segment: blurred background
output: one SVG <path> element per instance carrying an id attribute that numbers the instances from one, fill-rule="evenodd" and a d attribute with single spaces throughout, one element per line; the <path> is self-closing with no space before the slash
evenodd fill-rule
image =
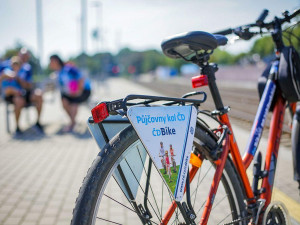
<path id="1" fill-rule="evenodd" d="M 169 36 L 188 31 L 202 31 L 213 32 L 255 22 L 264 8 L 270 10 L 266 23 L 286 10 L 290 12 L 300 7 L 300 0 L 212 0 L 208 1 L 200 0 L 53 0 L 0 0 L 0 62 L 17 55 L 21 47 L 27 47 L 31 53 L 30 63 L 33 69 L 35 83 L 44 89 L 44 101 L 41 120 L 45 133 L 41 135 L 32 129 L 32 122 L 36 117 L 35 111 L 29 108 L 22 112 L 21 124 L 24 134 L 18 138 L 6 132 L 5 125 L 8 120 L 14 128 L 13 109 L 9 111 L 4 101 L 0 99 L 0 225 L 16 224 L 21 225 L 35 224 L 42 225 L 50 225 L 70 224 L 73 210 L 80 186 L 87 171 L 99 151 L 86 126 L 87 118 L 91 115 L 90 109 L 102 100 L 111 100 L 121 98 L 131 93 L 174 96 L 178 97 L 187 92 L 192 91 L 190 78 L 199 74 L 199 68 L 182 60 L 173 60 L 163 55 L 160 46 L 163 39 Z M 273 59 L 274 47 L 269 35 L 257 36 L 248 41 L 238 40 L 233 36 L 229 36 L 229 44 L 214 51 L 210 60 L 219 64 L 219 70 L 216 75 L 221 94 L 225 105 L 232 107 L 229 115 L 235 131 L 238 135 L 238 142 L 242 154 L 246 144 L 259 101 L 257 89 L 257 81 L 268 63 Z M 59 91 L 47 92 L 47 83 L 52 72 L 49 67 L 49 57 L 53 54 L 59 54 L 65 62 L 72 61 L 92 82 L 92 95 L 88 104 L 82 104 L 78 113 L 78 123 L 72 133 L 62 134 L 58 132 L 63 124 L 67 124 L 68 118 L 62 107 Z M 283 201 L 288 208 L 294 225 L 300 225 L 300 201 L 297 183 L 293 181 L 290 117 L 286 112 L 281 149 L 277 167 L 273 199 L 277 201 Z M 300 44 L 296 37 L 300 37 L 300 29 L 299 24 L 283 35 L 290 37 L 293 45 L 299 52 Z M 270 119 L 270 114 L 259 148 L 263 153 L 267 145 L 268 126 Z M 208 109 L 215 109 L 212 100 L 209 95 L 207 100 L 201 107 Z M 113 216 L 115 209 L 107 207 Z M 292 44 L 285 38 L 285 44 Z"/>
<path id="2" fill-rule="evenodd" d="M 270 13 L 267 20 L 279 15 L 286 10 L 292 11 L 300 6 L 300 0 L 293 0 L 283 1 L 279 0 L 245 1 L 241 2 L 236 0 L 225 1 L 217 0 L 212 1 L 172 0 L 159 1 L 135 0 L 128 1 L 118 0 L 55 0 L 51 1 L 33 0 L 23 1 L 13 0 L 7 1 L 3 0 L 1 6 L 0 13 L 4 19 L 0 21 L 1 32 L 0 41 L 0 49 L 1 61 L 16 54 L 20 47 L 25 46 L 31 50 L 33 56 L 31 62 L 34 69 L 35 79 L 39 80 L 50 73 L 48 68 L 49 56 L 55 53 L 61 55 L 65 61 L 72 61 L 93 78 L 105 78 L 111 76 L 130 76 L 139 77 L 147 74 L 159 78 L 165 79 L 173 76 L 194 75 L 198 73 L 198 68 L 181 60 L 174 60 L 168 59 L 161 53 L 160 44 L 164 38 L 179 33 L 198 30 L 212 32 L 254 22 L 264 8 L 269 9 Z M 273 50 L 273 45 L 269 36 L 263 37 L 259 36 L 248 41 L 237 41 L 215 51 L 212 60 L 226 67 L 236 65 L 251 66 L 270 61 Z M 300 30 L 298 26 L 292 31 L 299 36 Z M 246 78 L 256 80 L 257 74 L 252 72 L 254 79 L 251 75 Z M 299 43 L 294 39 L 294 44 L 299 50 Z"/>

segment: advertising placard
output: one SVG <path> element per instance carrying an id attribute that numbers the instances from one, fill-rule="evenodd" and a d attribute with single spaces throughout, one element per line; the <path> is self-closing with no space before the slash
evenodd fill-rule
<path id="1" fill-rule="evenodd" d="M 197 114 L 197 109 L 193 106 L 164 106 L 160 107 L 132 107 L 128 110 L 127 115 L 131 123 L 135 129 L 152 160 L 170 190 L 174 195 L 175 201 L 181 201 L 184 193 L 186 179 L 188 171 L 188 167 L 191 153 L 195 129 Z"/>

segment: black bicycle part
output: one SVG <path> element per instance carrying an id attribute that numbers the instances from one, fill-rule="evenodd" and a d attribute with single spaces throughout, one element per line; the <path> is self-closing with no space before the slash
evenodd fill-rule
<path id="1" fill-rule="evenodd" d="M 290 224 L 289 217 L 288 219 L 288 214 L 284 205 L 280 204 L 280 202 L 278 203 L 277 204 L 276 202 L 272 204 L 272 203 L 268 206 L 264 214 L 264 217 L 262 223 L 265 225 L 286 225 Z"/>
<path id="2" fill-rule="evenodd" d="M 130 202 L 135 210 L 136 210 L 137 214 L 141 221 L 144 225 L 147 224 L 147 219 L 144 217 L 143 219 L 142 213 L 140 209 L 136 203 L 133 195 L 130 188 L 126 178 L 122 170 L 120 165 L 118 165 L 117 169 L 119 173 L 123 183 L 124 183 L 125 188 L 128 194 L 130 201 Z"/>
<path id="3" fill-rule="evenodd" d="M 201 74 L 206 75 L 208 79 L 208 85 L 214 102 L 216 109 L 220 111 L 224 110 L 224 107 L 220 93 L 217 86 L 216 81 L 215 73 L 217 72 L 218 68 L 216 64 L 209 64 L 205 65 L 201 65 Z"/>
<path id="4" fill-rule="evenodd" d="M 284 47 L 284 45 L 282 37 L 282 30 L 280 20 L 276 17 L 275 16 L 274 23 L 274 31 L 271 33 L 273 41 L 274 41 L 275 46 L 277 50 L 277 51 L 281 52 Z"/>
<path id="5" fill-rule="evenodd" d="M 151 219 L 152 217 L 152 216 L 148 207 L 147 202 L 149 189 L 150 181 L 150 177 L 152 165 L 152 161 L 150 157 L 149 158 L 149 163 L 148 167 L 147 178 L 145 190 L 144 202 L 145 212 L 142 214 L 146 217 L 144 218 Z M 151 224 L 151 222 L 149 221 L 147 222 Z"/>
<path id="6" fill-rule="evenodd" d="M 220 116 L 225 114 L 229 112 L 231 108 L 229 106 L 225 106 L 222 110 L 213 110 L 211 113 L 212 116 Z"/>
<path id="7" fill-rule="evenodd" d="M 226 45 L 228 39 L 222 35 L 214 35 L 207 32 L 201 31 L 192 31 L 190 32 L 184 33 L 169 37 L 160 44 L 164 54 L 171 58 L 183 58 L 189 61 L 189 56 L 196 55 L 200 52 L 211 52 L 219 46 Z"/>
<path id="8" fill-rule="evenodd" d="M 207 96 L 205 92 L 196 92 L 192 95 L 201 95 L 204 97 L 201 99 L 195 99 L 179 98 L 160 96 L 138 95 L 134 95 L 134 94 L 126 96 L 124 99 L 121 99 L 109 102 L 104 102 L 106 103 L 109 114 L 115 114 L 119 113 L 118 110 L 122 110 L 126 112 L 127 110 L 127 106 L 147 105 L 161 101 L 168 101 L 166 102 L 161 105 L 168 106 L 174 105 L 178 104 L 180 105 L 193 104 L 197 106 L 198 106 L 207 100 Z M 128 102 L 134 100 L 144 100 L 146 101 L 134 102 Z"/>
<path id="9" fill-rule="evenodd" d="M 199 105 L 206 101 L 207 97 L 206 93 L 204 92 L 198 92 L 194 94 L 197 95 L 203 95 L 203 98 L 199 100 L 200 99 L 196 99 L 178 98 L 161 96 L 157 96 L 139 95 L 129 95 L 123 99 L 124 104 L 129 106 L 138 105 L 148 105 L 148 104 L 160 101 L 170 101 L 162 105 L 168 106 L 177 104 L 184 105 L 187 103 L 192 104 Z M 136 100 L 139 99 L 147 100 L 149 101 L 145 101 L 136 103 L 128 103 L 128 101 L 135 100 Z"/>
<path id="10" fill-rule="evenodd" d="M 106 143 L 110 142 L 109 141 L 109 139 L 104 127 L 102 123 L 98 123 L 98 126 Z"/>
<path id="11" fill-rule="evenodd" d="M 190 219 L 188 214 L 187 212 L 189 211 L 185 202 L 181 203 L 180 202 L 176 202 L 177 206 L 179 209 L 186 223 L 187 224 L 191 225 L 195 225 L 197 224 L 193 221 L 195 220 L 192 220 Z"/>
<path id="12" fill-rule="evenodd" d="M 264 9 L 256 21 L 256 23 L 258 26 L 262 26 L 266 17 L 268 16 L 269 10 L 265 9 Z"/>
<path id="13" fill-rule="evenodd" d="M 292 148 L 293 160 L 294 176 L 294 180 L 298 182 L 299 186 L 299 192 L 300 190 L 300 141 L 299 137 L 300 133 L 300 106 L 298 105 L 296 109 L 296 113 L 294 114 L 292 128 L 292 138 L 291 136 L 292 142 Z"/>
<path id="14" fill-rule="evenodd" d="M 138 207 L 141 213 L 144 217 L 145 218 L 147 219 L 146 224 L 148 225 L 152 225 L 152 223 L 150 219 L 151 219 L 148 214 L 146 210 L 144 208 L 142 204 L 139 204 Z"/>
<path id="15" fill-rule="evenodd" d="M 187 98 L 193 96 L 203 94 L 207 94 L 205 92 L 201 91 L 197 91 L 193 92 L 190 92 L 185 94 L 180 98 Z"/>
<path id="16" fill-rule="evenodd" d="M 223 141 L 224 141 L 226 137 L 229 132 L 229 130 L 227 126 L 225 125 L 222 126 L 223 131 L 221 136 L 217 142 L 216 146 L 210 151 L 209 157 L 213 160 L 218 160 L 223 149 L 222 148 Z"/>
<path id="17" fill-rule="evenodd" d="M 184 202 L 183 204 L 184 204 L 183 206 L 185 210 L 188 217 L 189 221 L 195 223 L 196 214 L 194 210 L 191 202 L 190 193 L 190 184 L 189 173 L 187 173 L 186 184 L 186 198 L 187 206 Z M 189 169 L 188 170 L 189 172 Z"/>
<path id="18" fill-rule="evenodd" d="M 116 118 L 112 116 L 110 116 L 101 122 L 97 124 L 100 130 L 106 144 L 110 141 L 110 140 L 104 126 L 104 124 L 130 124 L 130 123 L 127 117 L 120 117 Z M 93 124 L 94 124 L 94 122 L 93 117 L 89 117 L 88 122 L 88 123 Z"/>
<path id="19" fill-rule="evenodd" d="M 263 22 L 268 14 L 267 9 L 263 10 L 263 11 L 258 18 L 255 23 L 252 23 L 236 27 L 237 28 L 230 28 L 223 30 L 215 32 L 212 34 L 228 35 L 233 34 L 233 33 L 240 37 L 241 39 L 248 40 L 252 37 L 258 34 L 261 34 L 262 32 L 261 30 L 264 28 L 268 30 L 275 29 L 276 29 L 276 26 L 280 25 L 280 26 L 286 22 L 288 22 L 299 14 L 300 14 L 300 8 L 296 10 L 295 10 L 290 16 L 288 11 L 286 11 L 282 14 L 284 18 L 280 18 L 276 17 L 271 22 L 267 23 Z M 253 32 L 248 29 L 255 27 L 260 28 L 260 32 Z"/>
<path id="20" fill-rule="evenodd" d="M 267 176 L 268 172 L 266 171 L 262 171 L 261 169 L 262 159 L 262 155 L 260 151 L 255 155 L 253 166 L 253 175 L 252 188 L 254 195 L 258 198 L 260 194 L 261 194 L 266 191 L 264 189 L 260 189 L 259 191 L 258 186 L 259 180 Z"/>

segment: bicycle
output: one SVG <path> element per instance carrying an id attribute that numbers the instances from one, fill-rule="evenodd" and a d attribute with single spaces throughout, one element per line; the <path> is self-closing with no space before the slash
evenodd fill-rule
<path id="1" fill-rule="evenodd" d="M 102 149 L 90 168 L 81 188 L 78 196 L 73 214 L 72 224 L 214 224 L 289 224 L 289 219 L 285 207 L 278 203 L 271 203 L 271 197 L 277 158 L 287 95 L 282 95 L 282 87 L 277 84 L 278 66 L 282 59 L 280 53 L 285 47 L 282 41 L 282 24 L 289 21 L 300 13 L 300 8 L 291 15 L 285 11 L 283 18 L 276 18 L 268 23 L 263 22 L 268 14 L 265 10 L 255 23 L 211 34 L 206 32 L 196 31 L 174 36 L 163 41 L 162 48 L 165 55 L 172 58 L 181 58 L 199 65 L 202 75 L 192 79 L 193 87 L 209 86 L 216 108 L 212 113 L 198 108 L 206 99 L 206 92 L 194 92 L 188 93 L 181 98 L 164 97 L 160 96 L 130 95 L 123 99 L 98 104 L 92 111 L 93 118 L 89 118 L 89 127 L 94 138 Z M 216 64 L 208 63 L 209 57 L 218 46 L 226 45 L 228 40 L 224 35 L 234 33 L 241 38 L 248 40 L 263 30 L 273 31 L 272 35 L 277 51 L 277 58 L 272 64 L 272 68 L 254 121 L 245 156 L 241 157 L 228 116 L 229 107 L 224 107 L 216 82 L 215 74 L 218 69 Z M 181 201 L 175 201 L 172 193 L 163 179 L 152 156 L 144 146 L 145 141 L 140 139 L 143 135 L 131 125 L 126 117 L 129 117 L 128 111 L 138 107 L 149 111 L 161 104 L 164 108 L 189 106 L 197 108 L 197 117 L 194 130 L 190 130 L 194 135 L 192 143 L 192 153 L 189 162 L 189 171 L 186 175 L 185 193 Z M 272 101 L 275 102 L 270 130 L 269 141 L 265 163 L 265 168 L 261 169 L 262 161 L 261 152 L 256 152 L 265 122 L 266 115 L 269 111 Z M 245 171 L 246 170 L 254 159 L 252 186 Z M 211 128 L 203 118 L 205 115 L 219 125 L 215 128 Z M 256 33 L 249 30 L 254 27 L 258 27 L 261 31 Z M 200 95 L 203 99 L 192 99 L 188 97 Z M 154 137 L 159 134 L 160 130 L 153 130 Z M 168 127 L 163 132 L 175 133 Z M 150 123 L 153 118 L 148 118 Z M 102 142 L 107 143 L 104 147 Z"/>

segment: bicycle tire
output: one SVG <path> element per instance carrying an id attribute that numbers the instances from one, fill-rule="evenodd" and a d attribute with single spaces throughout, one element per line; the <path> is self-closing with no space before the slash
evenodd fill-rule
<path id="1" fill-rule="evenodd" d="M 119 215 L 118 210 L 129 210 L 124 212 L 131 216 L 132 211 L 126 208 L 132 206 L 128 201 L 128 198 L 120 185 L 116 185 L 116 180 L 112 175 L 117 167 L 126 159 L 126 155 L 131 154 L 131 146 L 140 146 L 140 141 L 134 129 L 130 125 L 113 138 L 102 150 L 94 161 L 86 176 L 80 189 L 79 193 L 73 213 L 72 225 L 103 224 L 143 224 L 139 219 L 141 215 L 137 215 L 137 219 L 129 222 L 128 219 L 122 223 L 118 221 Z M 246 213 L 244 201 L 244 194 L 242 190 L 241 183 L 232 162 L 228 156 L 217 194 L 218 195 L 221 186 L 227 200 L 229 200 L 224 203 L 229 205 L 230 217 L 219 222 L 219 224 L 227 223 L 245 217 Z M 207 152 L 216 144 L 216 140 L 204 129 L 197 126 L 196 129 L 194 143 L 194 151 L 200 151 L 204 150 Z M 161 192 L 161 211 L 157 204 L 156 207 L 151 205 L 154 217 L 151 221 L 152 224 L 159 224 L 162 216 L 164 200 L 167 197 L 163 196 L 165 188 L 162 181 L 161 190 L 156 188 L 153 183 L 150 186 L 153 197 L 158 196 L 156 193 Z M 198 192 L 206 191 L 205 188 L 199 189 L 199 175 L 197 183 L 191 183 L 191 198 L 195 206 L 199 205 L 198 202 L 198 197 L 193 197 L 194 195 L 198 196 Z M 104 193 L 109 192 L 119 186 L 119 192 L 123 193 L 123 197 L 114 197 L 117 199 L 111 200 L 109 195 Z M 172 218 L 173 224 L 185 224 L 180 215 L 180 211 L 176 210 Z M 111 217 L 103 218 L 98 216 L 98 210 L 103 213 L 107 210 L 117 211 Z M 201 209 L 197 212 L 197 223 L 200 221 L 201 213 Z M 210 218 L 215 218 L 218 212 L 215 213 L 213 208 Z M 215 198 L 215 205 L 224 204 L 223 201 L 219 203 Z M 126 200 L 121 204 L 117 203 L 121 198 Z M 247 224 L 246 220 L 234 224 Z M 205 203 L 207 195 L 201 196 Z M 228 208 L 221 206 L 221 210 L 225 210 Z M 112 218 L 117 219 L 118 222 L 110 220 Z M 215 168 L 212 162 L 210 168 Z M 207 177 L 210 172 L 206 172 L 205 177 Z M 160 217 L 156 213 L 154 208 L 156 208 Z M 118 194 L 115 191 L 109 194 Z M 148 203 L 154 202 L 147 199 Z M 152 171 L 156 170 L 152 168 L 151 175 L 152 180 Z M 116 206 L 108 206 L 116 203 Z M 154 196 L 153 188 L 156 191 Z M 110 182 L 115 183 L 110 186 Z M 214 221 L 210 224 L 216 224 Z M 144 170 L 146 166 L 146 159 L 145 163 Z M 158 182 L 154 182 L 159 186 Z M 154 222 L 155 218 L 158 222 Z M 210 160 L 204 160 L 205 162 Z"/>

